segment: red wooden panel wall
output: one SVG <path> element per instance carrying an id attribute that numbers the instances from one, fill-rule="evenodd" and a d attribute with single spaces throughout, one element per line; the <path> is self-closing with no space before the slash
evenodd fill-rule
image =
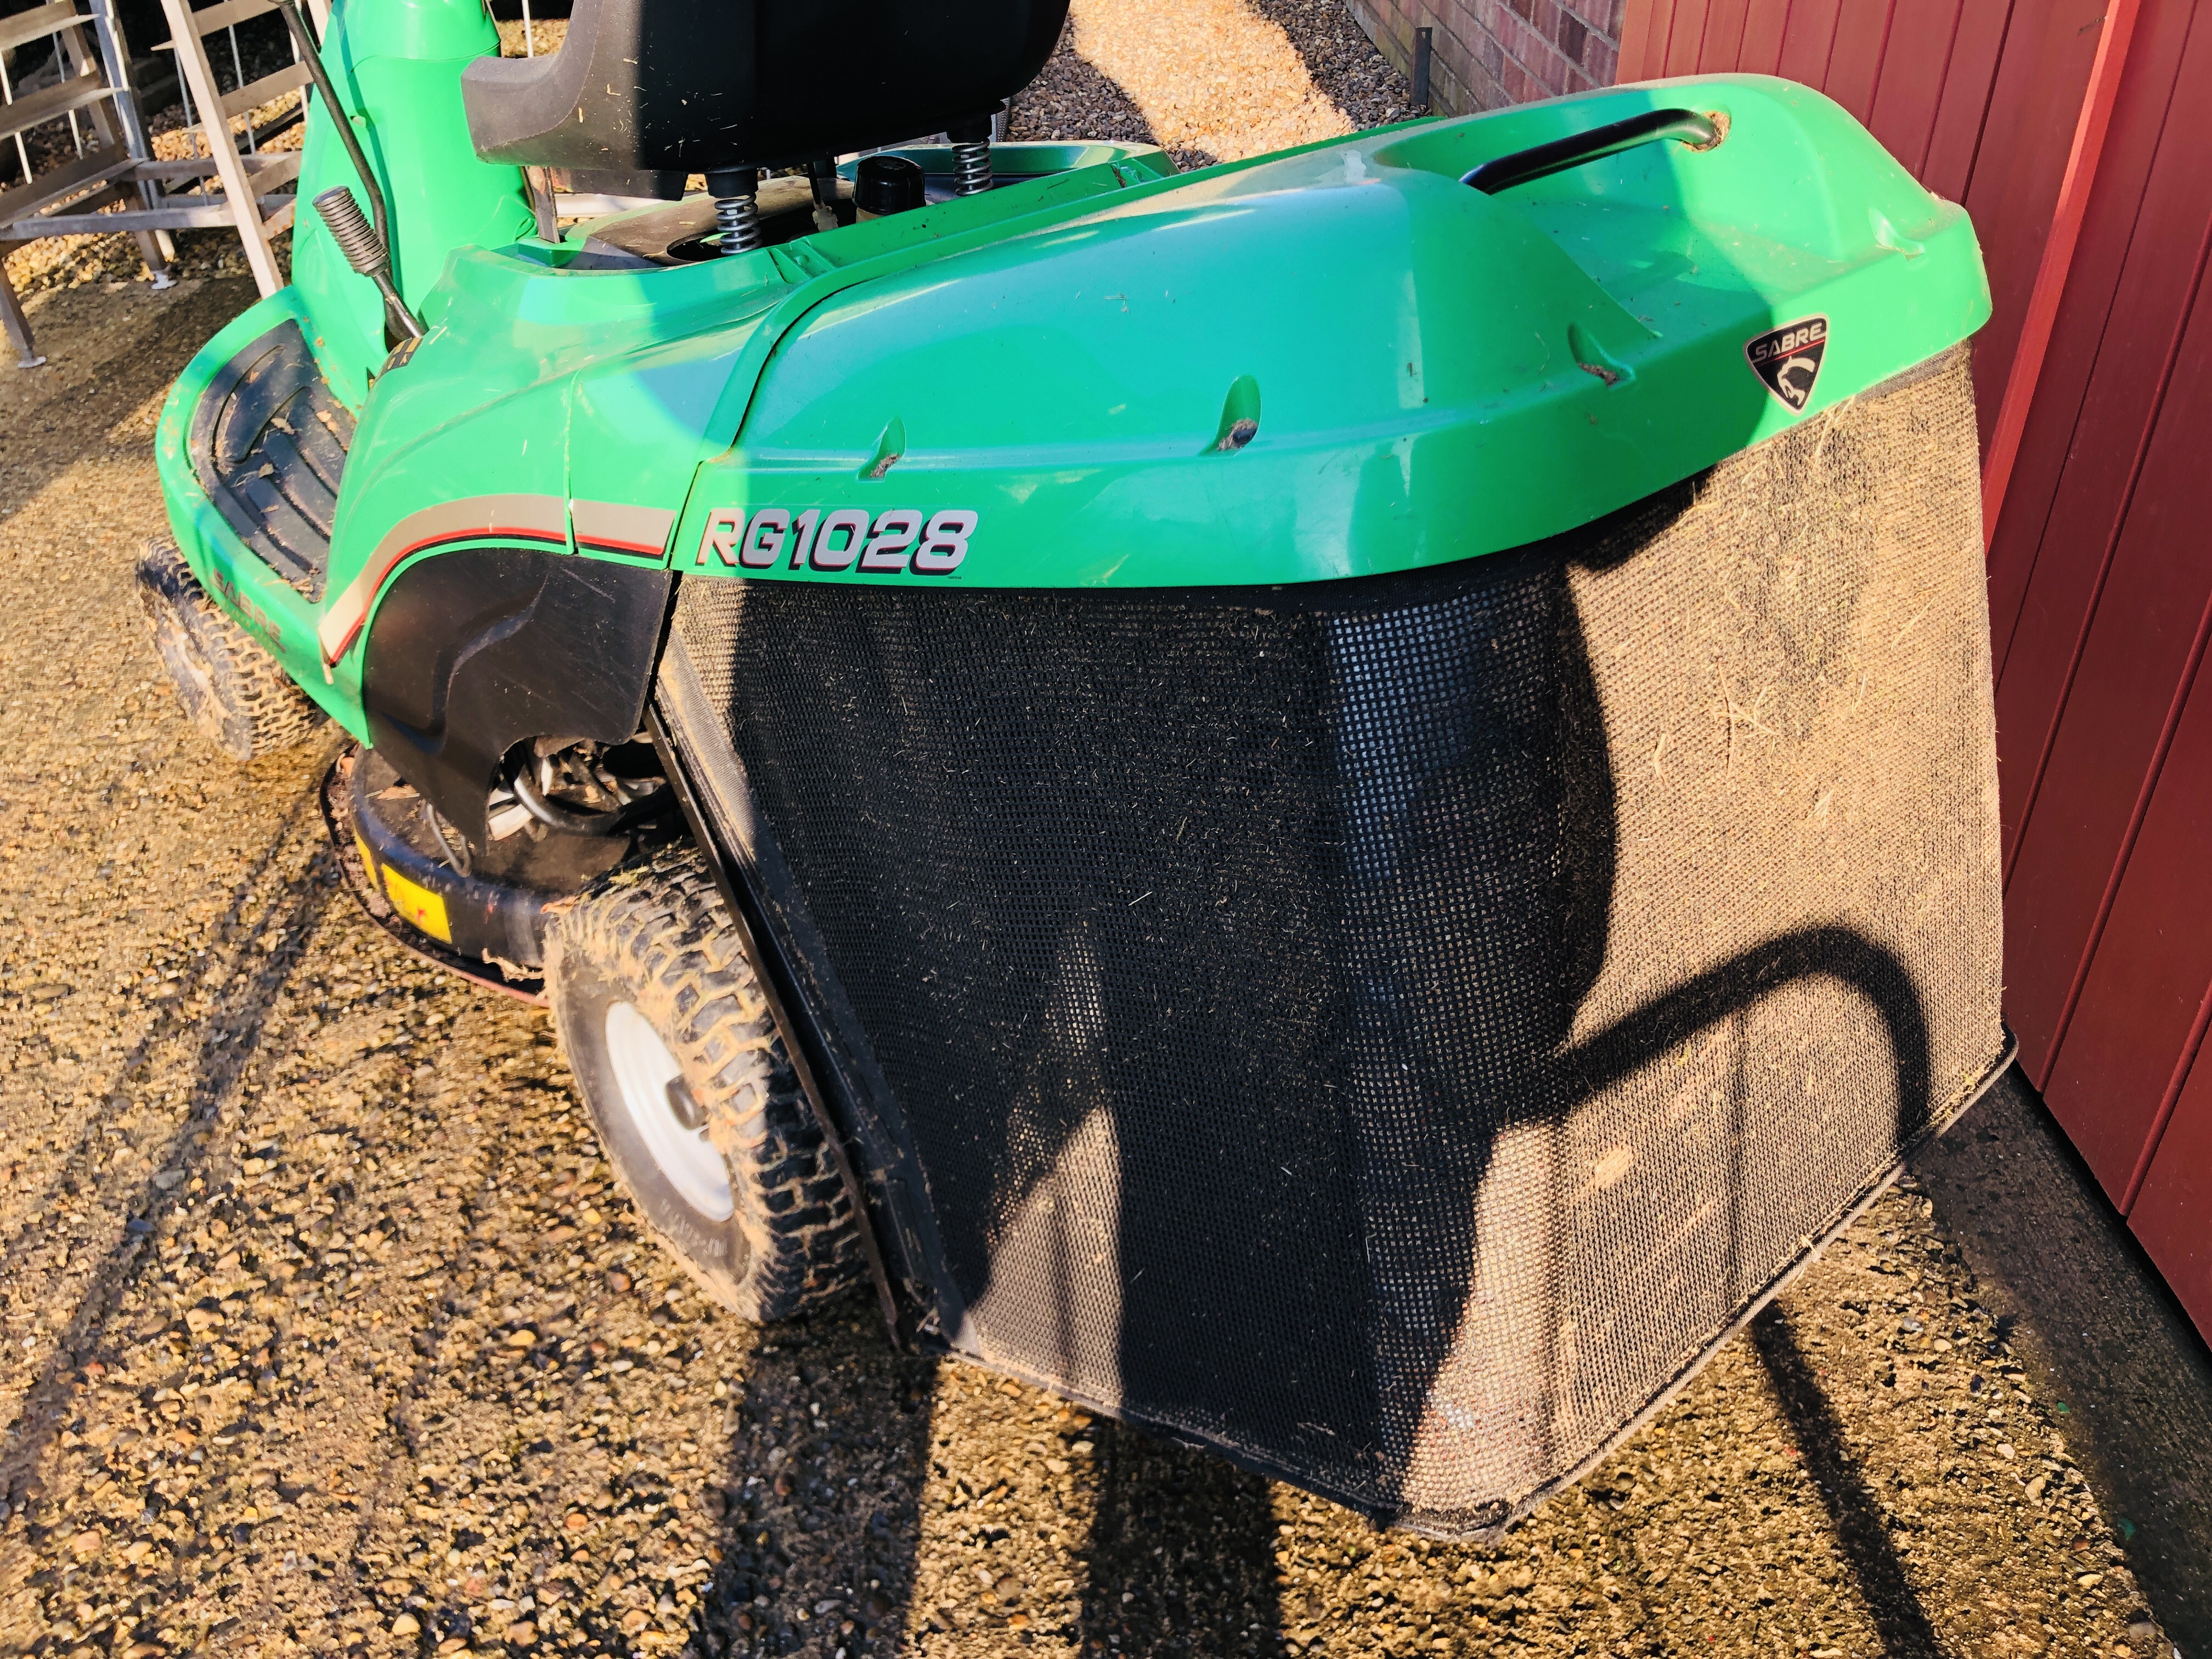
<path id="1" fill-rule="evenodd" d="M 2029 1075 L 2203 1329 L 2212 1334 L 2212 1054 L 2201 1056 L 2212 1000 L 2212 678 L 2200 672 L 2212 630 L 2212 518 L 2194 491 L 2212 448 L 2212 306 L 2199 306 L 2212 240 L 2212 13 L 2186 0 L 2141 0 L 2076 246 L 1992 538 L 1990 570 L 2007 867 L 2007 1005 Z M 1985 447 L 2015 357 L 2106 20 L 2107 0 L 1631 0 L 1620 54 L 1622 80 L 1729 69 L 1778 73 L 1817 86 L 1850 109 L 1925 184 L 1972 211 L 1989 266 L 1996 314 L 1975 344 Z"/>

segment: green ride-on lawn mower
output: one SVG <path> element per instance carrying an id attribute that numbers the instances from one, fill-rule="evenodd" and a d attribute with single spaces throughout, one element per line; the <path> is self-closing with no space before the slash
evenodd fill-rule
<path id="1" fill-rule="evenodd" d="M 897 1340 L 963 1355 L 1397 1523 L 1461 1537 L 1498 1528 L 1603 1456 L 1967 1104 L 2002 1062 L 1995 781 L 1972 396 L 1964 342 L 1989 313 L 1973 233 L 1822 96 L 1759 76 L 1680 80 L 1371 131 L 1186 173 L 1143 146 L 992 143 L 992 118 L 1053 50 L 1066 0 L 580 0 L 557 53 L 504 61 L 477 0 L 341 0 L 319 44 L 289 285 L 225 327 L 177 382 L 157 435 L 174 545 L 150 549 L 140 577 L 158 643 L 195 718 L 235 757 L 295 741 L 326 716 L 356 739 L 325 786 L 334 837 L 372 913 L 411 950 L 549 1006 L 607 1155 L 665 1244 L 728 1307 L 769 1321 L 872 1276 Z M 557 209 L 594 195 L 622 210 L 564 225 Z"/>

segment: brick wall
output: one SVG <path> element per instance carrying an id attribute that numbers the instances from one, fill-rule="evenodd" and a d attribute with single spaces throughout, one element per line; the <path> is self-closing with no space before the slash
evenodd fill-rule
<path id="1" fill-rule="evenodd" d="M 1627 0 L 1347 0 L 1351 11 L 1387 58 L 1411 78 L 1415 28 L 1434 28 L 1431 94 L 1439 113 L 1464 113 L 1610 85 L 1616 76 L 1622 19 Z"/>

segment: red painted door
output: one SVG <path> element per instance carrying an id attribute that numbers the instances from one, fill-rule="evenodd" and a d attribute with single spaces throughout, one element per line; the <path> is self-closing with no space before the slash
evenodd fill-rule
<path id="1" fill-rule="evenodd" d="M 2160 1116 L 2180 1094 L 2212 981 L 2212 866 L 2204 855 L 2212 841 L 2212 678 L 2200 675 L 2187 702 L 2086 981 L 2076 1015 L 2044 1085 L 2045 1097 L 2104 1188 L 2117 1203 L 2125 1204 L 2142 1174 Z"/>
<path id="2" fill-rule="evenodd" d="M 2169 1126 L 2159 1140 L 2142 1188 L 2130 1216 L 2130 1226 L 2164 1274 L 2200 1331 L 2212 1333 L 2212 1068 L 2197 1066 Z"/>

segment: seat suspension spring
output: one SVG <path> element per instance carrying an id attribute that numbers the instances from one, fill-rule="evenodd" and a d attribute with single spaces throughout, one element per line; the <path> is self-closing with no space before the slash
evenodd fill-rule
<path id="1" fill-rule="evenodd" d="M 955 193 L 962 197 L 987 193 L 994 187 L 991 148 L 988 137 L 979 140 L 955 142 L 951 146 L 955 179 Z"/>
<path id="2" fill-rule="evenodd" d="M 744 167 L 710 173 L 706 182 L 714 200 L 716 228 L 721 254 L 727 255 L 744 252 L 761 246 L 757 206 L 758 171 L 753 167 Z"/>

